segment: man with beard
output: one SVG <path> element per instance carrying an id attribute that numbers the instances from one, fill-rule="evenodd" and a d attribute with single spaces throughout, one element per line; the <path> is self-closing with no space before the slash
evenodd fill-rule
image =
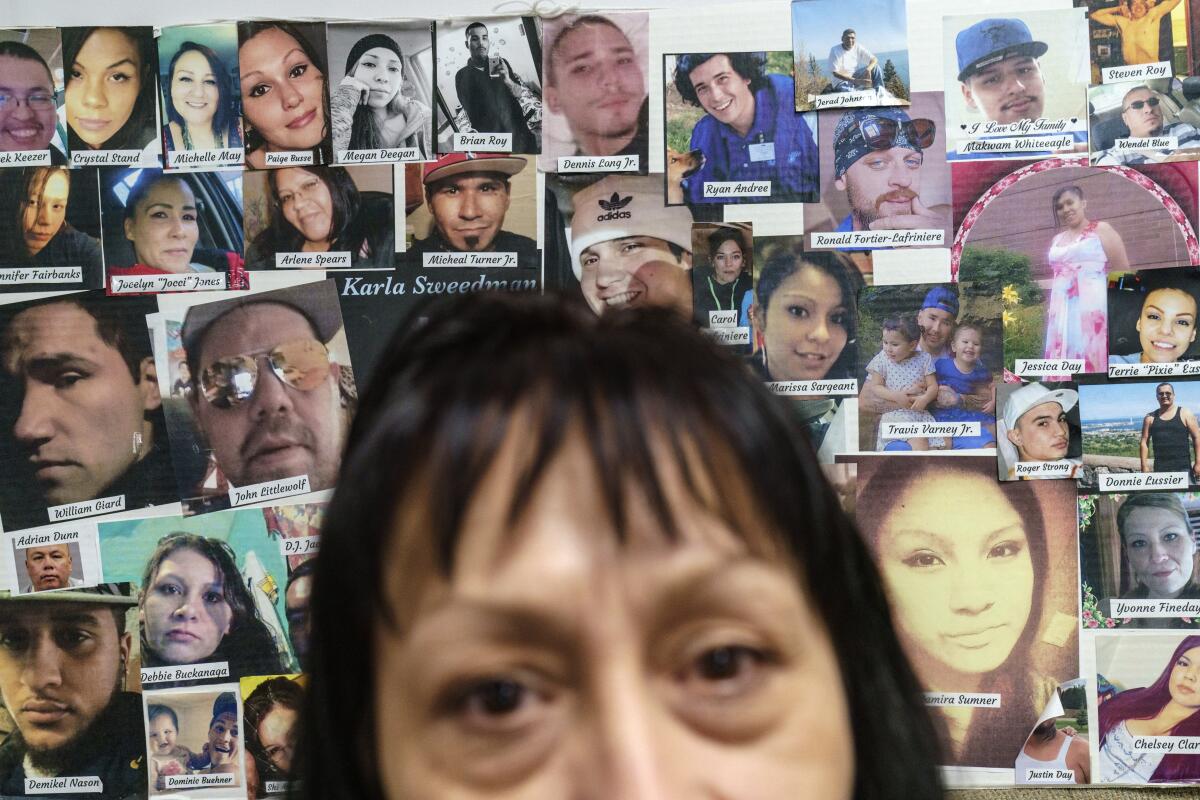
<path id="1" fill-rule="evenodd" d="M 1164 59 L 1160 48 L 1162 21 L 1180 4 L 1181 0 L 1166 0 L 1157 3 L 1153 0 L 1120 0 L 1119 6 L 1096 10 L 1089 15 L 1091 20 L 1103 26 L 1116 28 L 1120 33 L 1124 65 L 1135 65 L 1170 60 L 1169 56 Z"/>
<path id="2" fill-rule="evenodd" d="M 871 230 L 922 229 L 944 229 L 948 220 L 943 208 L 933 212 L 922 204 L 920 198 L 924 151 L 934 143 L 936 127 L 932 120 L 921 118 L 913 120 L 902 109 L 870 108 L 850 111 L 842 115 L 834 129 L 835 188 L 845 192 L 851 210 L 835 230 L 839 232 Z"/>
<path id="3" fill-rule="evenodd" d="M 126 629 L 126 610 L 137 604 L 127 584 L 109 584 L 91 588 L 41 595 L 0 598 L 0 698 L 16 726 L 0 745 L 0 797 L 24 797 L 42 793 L 34 781 L 56 778 L 74 778 L 78 796 L 126 800 L 146 795 L 145 742 L 140 695 L 122 690 L 133 634 Z M 88 787 L 99 787 L 99 794 L 84 791 Z"/>
<path id="4" fill-rule="evenodd" d="M 29 592 L 80 586 L 81 580 L 72 577 L 73 561 L 68 545 L 61 543 L 29 548 L 25 551 L 25 566 L 30 582 L 25 591 Z"/>
<path id="5" fill-rule="evenodd" d="M 1195 159 L 1196 153 L 1179 153 L 1180 149 L 1200 147 L 1200 130 L 1180 120 L 1165 126 L 1161 99 L 1158 94 L 1147 86 L 1139 85 L 1127 91 L 1122 100 L 1122 119 L 1129 131 L 1129 138 L 1169 137 L 1176 140 L 1175 146 L 1167 149 L 1125 150 L 1110 149 L 1102 152 L 1096 162 L 1097 165 L 1124 165 Z"/>
<path id="6" fill-rule="evenodd" d="M 491 45 L 487 26 L 481 22 L 472 22 L 466 29 L 466 48 L 470 55 L 467 64 L 458 70 L 455 77 L 455 86 L 461 109 L 469 121 L 469 131 L 485 133 L 512 133 L 512 153 L 536 153 L 539 149 L 536 131 L 540 132 L 542 111 L 540 99 L 525 85 L 507 60 L 501 56 L 489 53 Z"/>
<path id="7" fill-rule="evenodd" d="M 310 492 L 334 487 L 349 416 L 343 393 L 342 368 L 328 347 L 343 325 L 332 280 L 221 301 L 194 305 L 188 311 L 182 327 L 182 342 L 197 388 L 188 399 L 198 427 L 211 449 L 210 471 L 199 490 L 201 494 L 224 494 L 228 489 L 307 475 Z"/>

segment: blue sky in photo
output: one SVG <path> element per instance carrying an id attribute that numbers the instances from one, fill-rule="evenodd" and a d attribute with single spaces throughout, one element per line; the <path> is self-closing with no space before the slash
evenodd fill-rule
<path id="1" fill-rule="evenodd" d="M 1156 383 L 1114 383 L 1099 385 L 1079 385 L 1081 422 L 1095 421 L 1129 417 L 1140 418 L 1158 408 L 1155 392 Z M 1167 379 L 1176 390 L 1176 403 L 1200 413 L 1200 381 L 1181 379 Z"/>
<path id="2" fill-rule="evenodd" d="M 792 31 L 794 50 L 801 43 L 816 56 L 824 68 L 832 46 L 840 43 L 842 31 L 849 27 L 855 29 L 857 42 L 876 55 L 908 49 L 905 5 L 903 0 L 795 0 L 792 4 Z"/>

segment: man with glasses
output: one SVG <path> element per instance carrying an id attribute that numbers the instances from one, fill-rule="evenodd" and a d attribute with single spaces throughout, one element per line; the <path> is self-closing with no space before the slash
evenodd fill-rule
<path id="1" fill-rule="evenodd" d="M 53 79 L 48 65 L 38 52 L 24 43 L 4 40 L 0 45 L 0 151 L 51 151 L 51 163 L 65 163 L 65 156 L 50 145 L 56 134 L 57 117 Z"/>
<path id="2" fill-rule="evenodd" d="M 933 144 L 936 131 L 935 122 L 925 118 L 912 119 L 901 109 L 873 108 L 852 110 L 842 115 L 834 129 L 835 188 L 844 191 L 851 210 L 836 228 L 836 232 L 909 229 L 944 229 L 948 220 L 946 213 L 925 208 L 920 199 L 924 151 Z"/>
<path id="3" fill-rule="evenodd" d="M 204 481 L 205 493 L 307 475 L 310 491 L 333 488 L 338 469 L 354 391 L 342 389 L 342 369 L 327 348 L 343 325 L 332 280 L 190 307 L 183 324 L 182 341 L 191 373 L 198 386 L 189 399 L 199 430 L 211 448 L 211 469 Z"/>
<path id="4" fill-rule="evenodd" d="M 1159 137 L 1176 139 L 1174 147 L 1137 150 L 1118 150 L 1114 147 L 1101 153 L 1095 163 L 1099 165 L 1123 165 L 1153 163 L 1174 160 L 1194 160 L 1197 153 L 1179 153 L 1183 148 L 1200 148 L 1200 130 L 1185 122 L 1177 121 L 1165 126 L 1161 98 L 1148 86 L 1140 85 L 1127 91 L 1122 100 L 1122 119 L 1129 131 L 1129 139 L 1140 139 Z"/>
<path id="5" fill-rule="evenodd" d="M 1191 410 L 1177 404 L 1175 390 L 1171 383 L 1160 383 L 1154 389 L 1159 408 L 1145 416 L 1139 446 L 1141 472 L 1183 472 L 1188 474 L 1189 483 L 1200 483 L 1200 464 L 1197 464 L 1196 454 L 1200 454 L 1200 426 L 1195 415 Z M 1151 446 L 1153 450 L 1153 471 L 1149 467 Z"/>

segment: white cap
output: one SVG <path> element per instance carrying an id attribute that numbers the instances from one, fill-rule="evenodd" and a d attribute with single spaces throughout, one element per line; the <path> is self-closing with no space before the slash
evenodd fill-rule
<path id="1" fill-rule="evenodd" d="M 1010 394 L 1005 403 L 1003 411 L 1003 420 L 1008 430 L 1015 430 L 1018 420 L 1033 407 L 1049 402 L 1059 403 L 1065 413 L 1075 406 L 1079 398 L 1078 392 L 1071 389 L 1049 389 L 1041 383 L 1033 382 L 1021 387 Z"/>
<path id="2" fill-rule="evenodd" d="M 571 223 L 571 253 L 573 269 L 577 279 L 581 276 L 581 252 L 590 246 L 615 239 L 633 236 L 654 237 L 677 245 L 687 252 L 692 250 L 691 234 L 692 214 L 686 206 L 666 206 L 664 200 L 664 184 L 661 176 L 614 176 L 606 177 L 576 192 L 573 198 L 574 211 Z"/>

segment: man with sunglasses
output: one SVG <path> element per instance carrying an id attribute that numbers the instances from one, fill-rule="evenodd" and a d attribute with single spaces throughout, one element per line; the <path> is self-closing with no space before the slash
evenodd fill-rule
<path id="1" fill-rule="evenodd" d="M 212 465 L 219 474 L 206 476 L 201 494 L 212 494 L 211 487 L 244 487 L 277 480 L 307 476 L 310 491 L 333 488 L 349 417 L 342 400 L 341 367 L 331 356 L 328 346 L 343 325 L 332 280 L 190 307 L 182 327 L 182 342 L 197 389 L 188 397 L 197 425 L 212 451 Z"/>
<path id="2" fill-rule="evenodd" d="M 1126 91 L 1122 101 L 1122 119 L 1129 131 L 1129 139 L 1167 138 L 1176 139 L 1174 147 L 1133 150 L 1111 148 L 1101 152 L 1095 163 L 1099 165 L 1129 165 L 1181 160 L 1194 160 L 1198 154 L 1178 152 L 1183 149 L 1200 147 L 1200 130 L 1180 120 L 1165 126 L 1161 98 L 1148 86 L 1140 85 Z"/>
<path id="3" fill-rule="evenodd" d="M 904 110 L 887 108 L 853 109 L 842 115 L 834 129 L 834 146 L 835 188 L 845 192 L 851 211 L 836 228 L 836 232 L 909 229 L 944 229 L 949 219 L 942 209 L 930 210 L 921 203 L 920 194 L 924 153 L 934 142 L 937 127 L 931 119 L 911 119 Z"/>
<path id="4" fill-rule="evenodd" d="M 51 145 L 57 130 L 57 112 L 53 79 L 48 65 L 38 52 L 26 44 L 14 41 L 0 42 L 0 151 L 51 151 L 51 164 L 65 164 L 65 156 Z"/>

